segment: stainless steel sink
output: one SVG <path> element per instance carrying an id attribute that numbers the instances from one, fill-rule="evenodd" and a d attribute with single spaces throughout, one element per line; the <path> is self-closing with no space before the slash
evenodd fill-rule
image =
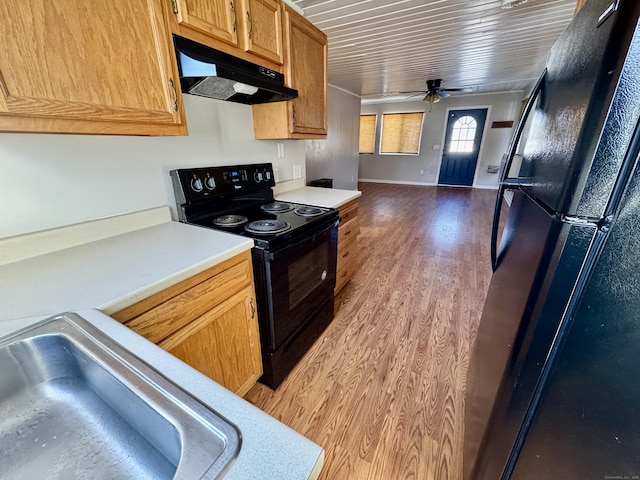
<path id="1" fill-rule="evenodd" d="M 76 314 L 61 314 L 0 340 L 0 478 L 49 479 L 77 478 L 98 479 L 150 478 L 213 479 L 222 477 L 239 453 L 241 439 L 236 427 L 161 375 Z"/>

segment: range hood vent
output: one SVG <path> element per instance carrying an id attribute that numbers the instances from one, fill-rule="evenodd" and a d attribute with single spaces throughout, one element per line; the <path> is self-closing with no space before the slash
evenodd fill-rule
<path id="1" fill-rule="evenodd" d="M 173 35 L 183 93 L 246 104 L 257 104 L 290 100 L 298 97 L 298 91 L 284 86 L 284 75 L 275 71 L 246 61 L 179 36 Z"/>

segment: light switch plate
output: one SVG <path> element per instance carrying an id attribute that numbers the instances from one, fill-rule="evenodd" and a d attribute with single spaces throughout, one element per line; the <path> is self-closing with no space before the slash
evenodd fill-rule
<path id="1" fill-rule="evenodd" d="M 273 170 L 274 180 L 277 184 L 279 181 L 279 168 L 277 167 L 273 167 Z"/>
<path id="2" fill-rule="evenodd" d="M 285 154 L 284 145 L 282 142 L 277 142 L 277 158 L 285 158 Z"/>
<path id="3" fill-rule="evenodd" d="M 302 177 L 301 169 L 301 165 L 293 165 L 293 179 L 298 179 Z"/>

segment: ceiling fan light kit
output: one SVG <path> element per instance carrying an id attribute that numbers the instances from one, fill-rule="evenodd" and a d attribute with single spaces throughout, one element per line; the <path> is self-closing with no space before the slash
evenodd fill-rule
<path id="1" fill-rule="evenodd" d="M 504 9 L 509 9 L 525 4 L 529 0 L 502 0 L 502 3 L 501 8 Z"/>
<path id="2" fill-rule="evenodd" d="M 428 92 L 424 98 L 423 100 L 424 102 L 433 104 L 434 103 L 438 103 L 440 100 L 440 96 L 435 92 Z"/>

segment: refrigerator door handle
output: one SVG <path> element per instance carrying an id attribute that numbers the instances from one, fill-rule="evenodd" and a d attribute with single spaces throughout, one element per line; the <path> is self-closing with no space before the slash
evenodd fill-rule
<path id="1" fill-rule="evenodd" d="M 492 223 L 491 242 L 490 250 L 492 270 L 495 272 L 498 265 L 497 240 L 500 216 L 503 198 L 505 190 L 512 190 L 526 184 L 518 179 L 507 178 L 508 173 L 511 168 L 514 157 L 527 120 L 535 102 L 542 88 L 547 72 L 546 67 L 535 85 L 527 102 L 510 143 L 506 160 L 501 174 Z"/>
<path id="2" fill-rule="evenodd" d="M 503 196 L 506 190 L 512 190 L 513 188 L 500 182 L 498 190 L 492 223 L 491 242 L 490 250 L 492 271 L 495 272 L 498 266 L 497 251 L 497 240 L 500 216 L 501 213 Z"/>
<path id="3" fill-rule="evenodd" d="M 509 146 L 507 156 L 504 167 L 501 173 L 500 182 L 501 184 L 507 179 L 508 173 L 512 165 L 514 157 L 522 135 L 527 120 L 530 114 L 534 104 L 540 94 L 547 72 L 546 67 L 534 87 L 525 106 Z"/>

